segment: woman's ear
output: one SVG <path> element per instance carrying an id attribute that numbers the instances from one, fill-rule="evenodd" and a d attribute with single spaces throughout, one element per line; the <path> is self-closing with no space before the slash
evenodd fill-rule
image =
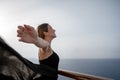
<path id="1" fill-rule="evenodd" d="M 43 32 L 44 35 L 47 35 L 47 32 Z"/>

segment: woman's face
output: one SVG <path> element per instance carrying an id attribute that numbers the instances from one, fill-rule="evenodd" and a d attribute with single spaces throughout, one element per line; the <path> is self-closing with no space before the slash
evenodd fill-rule
<path id="1" fill-rule="evenodd" d="M 53 38 L 57 37 L 56 36 L 55 31 L 49 24 L 48 26 L 48 32 L 47 32 L 49 36 L 51 36 Z"/>

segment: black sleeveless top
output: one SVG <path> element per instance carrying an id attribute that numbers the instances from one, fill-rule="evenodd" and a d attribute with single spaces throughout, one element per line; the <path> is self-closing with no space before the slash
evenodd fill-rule
<path id="1" fill-rule="evenodd" d="M 42 64 L 43 64 L 52 68 L 58 70 L 59 58 L 59 57 L 53 50 L 53 54 L 48 57 L 48 58 L 43 60 L 39 60 L 39 63 Z M 58 76 L 57 74 L 54 78 L 43 75 L 42 75 L 40 79 L 41 80 L 57 80 Z"/>

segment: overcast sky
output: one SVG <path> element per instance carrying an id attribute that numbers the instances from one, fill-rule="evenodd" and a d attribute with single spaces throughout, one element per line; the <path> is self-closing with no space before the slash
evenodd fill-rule
<path id="1" fill-rule="evenodd" d="M 120 58 L 120 0 L 0 0 L 0 36 L 2 36 L 5 40 L 5 41 L 22 55 L 27 58 L 38 58 L 38 48 L 35 46 L 31 44 L 26 44 L 18 41 L 18 37 L 17 39 L 16 34 L 17 26 L 19 25 L 28 24 L 35 27 L 35 28 L 40 24 L 46 22 L 48 22 L 56 31 L 57 38 L 53 40 L 52 45 L 53 50 L 59 54 L 60 58 Z"/>

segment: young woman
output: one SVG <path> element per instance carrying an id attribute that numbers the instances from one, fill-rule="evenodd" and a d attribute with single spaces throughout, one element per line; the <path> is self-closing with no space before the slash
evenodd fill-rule
<path id="1" fill-rule="evenodd" d="M 52 68 L 56 70 L 58 70 L 59 58 L 59 56 L 52 50 L 51 45 L 53 39 L 56 38 L 55 30 L 52 28 L 52 26 L 47 23 L 42 23 L 44 24 L 39 25 L 37 29 L 37 31 L 32 27 L 28 25 L 18 26 L 18 30 L 17 31 L 18 35 L 17 35 L 20 39 L 18 40 L 26 43 L 31 43 L 35 45 L 39 48 L 39 52 L 38 52 L 39 54 L 38 55 L 40 64 L 42 64 Z M 58 76 L 57 73 L 55 77 L 49 77 L 45 75 L 42 75 L 39 80 L 57 80 Z"/>

